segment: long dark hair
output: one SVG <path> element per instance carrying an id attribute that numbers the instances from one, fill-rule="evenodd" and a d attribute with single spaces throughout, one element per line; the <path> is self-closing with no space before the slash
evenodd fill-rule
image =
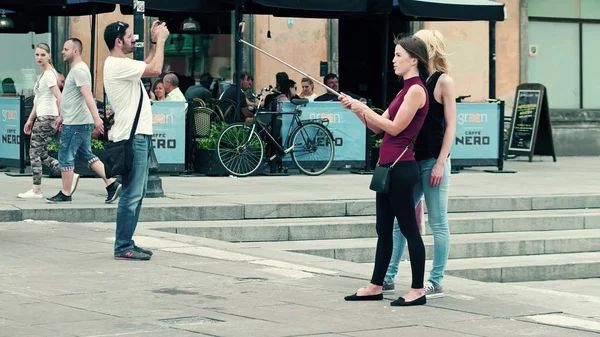
<path id="1" fill-rule="evenodd" d="M 408 36 L 400 37 L 396 37 L 394 40 L 395 45 L 399 45 L 412 57 L 418 59 L 418 65 L 419 77 L 424 84 L 429 76 L 428 55 L 428 50 L 427 46 L 425 42 L 419 38 L 413 35 Z M 403 86 L 403 78 L 400 78 L 402 88 Z"/>

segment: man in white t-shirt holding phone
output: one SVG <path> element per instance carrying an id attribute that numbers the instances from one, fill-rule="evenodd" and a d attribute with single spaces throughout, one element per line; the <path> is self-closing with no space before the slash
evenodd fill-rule
<path id="1" fill-rule="evenodd" d="M 131 27 L 126 23 L 120 21 L 109 24 L 104 31 L 104 39 L 109 51 L 109 55 L 104 64 L 104 82 L 105 92 L 114 113 L 114 124 L 108 134 L 109 139 L 116 142 L 129 138 L 136 114 L 140 97 L 140 89 L 143 85 L 141 78 L 159 76 L 163 67 L 165 42 L 169 34 L 165 24 L 158 21 L 154 22 L 151 29 L 151 39 L 152 45 L 150 53 L 144 61 L 133 60 L 127 57 L 134 49 L 135 39 Z M 142 98 L 142 105 L 138 124 L 132 144 L 133 162 L 132 170 L 122 177 L 122 189 L 117 211 L 116 232 L 114 251 L 114 258 L 121 260 L 149 260 L 152 255 L 151 251 L 136 246 L 132 238 L 138 222 L 143 198 L 146 192 L 152 144 L 152 119 L 151 104 L 146 90 L 141 90 Z"/>

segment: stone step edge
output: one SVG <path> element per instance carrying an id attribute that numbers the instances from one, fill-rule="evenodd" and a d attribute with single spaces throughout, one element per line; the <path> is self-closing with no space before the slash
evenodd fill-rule
<path id="1" fill-rule="evenodd" d="M 451 237 L 451 245 L 488 244 L 496 244 L 500 245 L 515 244 L 525 242 L 531 242 L 533 243 L 551 241 L 559 242 L 567 240 L 582 240 L 589 239 L 600 240 L 600 229 L 579 229 L 575 230 L 539 231 L 514 232 L 510 233 L 503 232 L 487 233 L 459 234 L 453 234 Z M 375 249 L 377 237 L 370 237 L 368 238 L 336 239 L 289 241 L 249 242 L 233 243 L 238 247 L 253 247 L 259 245 L 264 248 L 288 251 L 307 251 L 330 250 L 369 249 Z M 433 237 L 429 236 L 423 236 L 425 245 L 433 245 Z M 596 247 L 600 253 L 600 244 Z"/>
<path id="2" fill-rule="evenodd" d="M 140 221 L 173 221 L 196 220 L 232 220 L 312 217 L 317 215 L 324 217 L 374 215 L 375 211 L 375 200 L 306 201 L 244 204 L 194 205 L 153 204 L 144 206 Z M 600 195 L 571 195 L 567 196 L 493 197 L 451 198 L 449 208 L 451 213 L 472 212 L 530 211 L 535 210 L 600 208 Z M 113 221 L 116 217 L 116 205 L 105 205 L 77 207 L 49 207 L 40 208 L 31 207 L 23 208 L 12 206 L 0 206 L 0 221 L 47 220 L 70 222 L 74 220 L 90 222 L 95 222 L 98 218 L 107 221 Z"/>
<path id="3" fill-rule="evenodd" d="M 200 220 L 166 221 L 161 223 L 160 227 L 167 228 L 176 228 L 180 229 L 191 228 L 203 228 L 208 229 L 219 228 L 233 228 L 270 227 L 329 226 L 334 225 L 336 226 L 366 224 L 375 224 L 375 215 L 348 215 L 344 216 L 313 217 L 283 218 L 272 218 L 260 219 L 250 218 L 230 220 Z M 577 209 L 514 211 L 477 212 L 461 213 L 448 213 L 448 221 L 491 221 L 522 220 L 549 219 L 583 217 L 595 217 L 600 216 L 600 208 L 582 208 Z M 152 222 L 148 222 L 148 226 L 157 227 Z M 428 223 L 427 215 L 424 222 Z"/>
<path id="4" fill-rule="evenodd" d="M 600 252 L 582 252 L 580 253 L 572 253 L 501 257 L 491 257 L 449 260 L 448 266 L 445 273 L 452 276 L 487 282 L 523 282 L 591 278 L 600 277 Z"/>
<path id="5" fill-rule="evenodd" d="M 494 257 L 457 259 L 449 260 L 444 275 L 484 282 L 505 283 L 542 281 L 587 278 L 600 278 L 600 252 L 581 252 L 579 253 L 570 253 L 535 255 L 508 256 Z M 402 261 L 400 266 L 406 278 L 410 273 L 410 266 L 408 261 Z M 426 260 L 426 272 L 430 272 L 432 265 L 432 260 Z M 373 267 L 373 263 L 357 263 L 362 266 Z"/>

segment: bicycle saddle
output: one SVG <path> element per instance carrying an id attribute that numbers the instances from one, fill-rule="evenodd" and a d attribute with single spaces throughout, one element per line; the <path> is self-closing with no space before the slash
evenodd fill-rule
<path id="1" fill-rule="evenodd" d="M 298 99 L 292 99 L 291 102 L 296 105 L 301 105 L 303 106 L 308 104 L 309 102 L 309 100 L 305 98 L 302 98 Z"/>

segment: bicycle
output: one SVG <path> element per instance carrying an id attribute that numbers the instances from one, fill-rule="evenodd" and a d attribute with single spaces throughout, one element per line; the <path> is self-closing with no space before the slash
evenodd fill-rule
<path id="1" fill-rule="evenodd" d="M 310 102 L 306 99 L 292 99 L 291 101 L 295 106 L 294 110 L 289 112 L 279 111 L 274 112 L 257 109 L 251 123 L 239 123 L 231 124 L 222 131 L 217 140 L 217 155 L 224 168 L 234 176 L 243 177 L 248 176 L 257 171 L 265 159 L 265 147 L 262 136 L 270 138 L 270 145 L 275 147 L 277 152 L 267 160 L 271 161 L 277 158 L 282 158 L 290 153 L 292 161 L 302 173 L 312 176 L 316 176 L 325 172 L 333 162 L 335 147 L 333 135 L 325 125 L 329 122 L 327 118 L 300 120 L 302 112 L 301 108 Z M 287 135 L 287 143 L 285 148 L 278 142 L 268 129 L 272 125 L 273 121 L 264 124 L 260 121 L 260 117 L 269 116 L 287 115 L 293 115 Z M 264 92 L 272 91 L 272 87 L 261 89 L 260 95 L 254 96 L 259 99 L 258 107 L 262 105 Z M 306 160 L 300 159 L 304 153 L 313 158 Z M 314 158 L 322 154 L 322 158 Z M 315 168 L 319 165 L 323 166 L 319 168 Z"/>

